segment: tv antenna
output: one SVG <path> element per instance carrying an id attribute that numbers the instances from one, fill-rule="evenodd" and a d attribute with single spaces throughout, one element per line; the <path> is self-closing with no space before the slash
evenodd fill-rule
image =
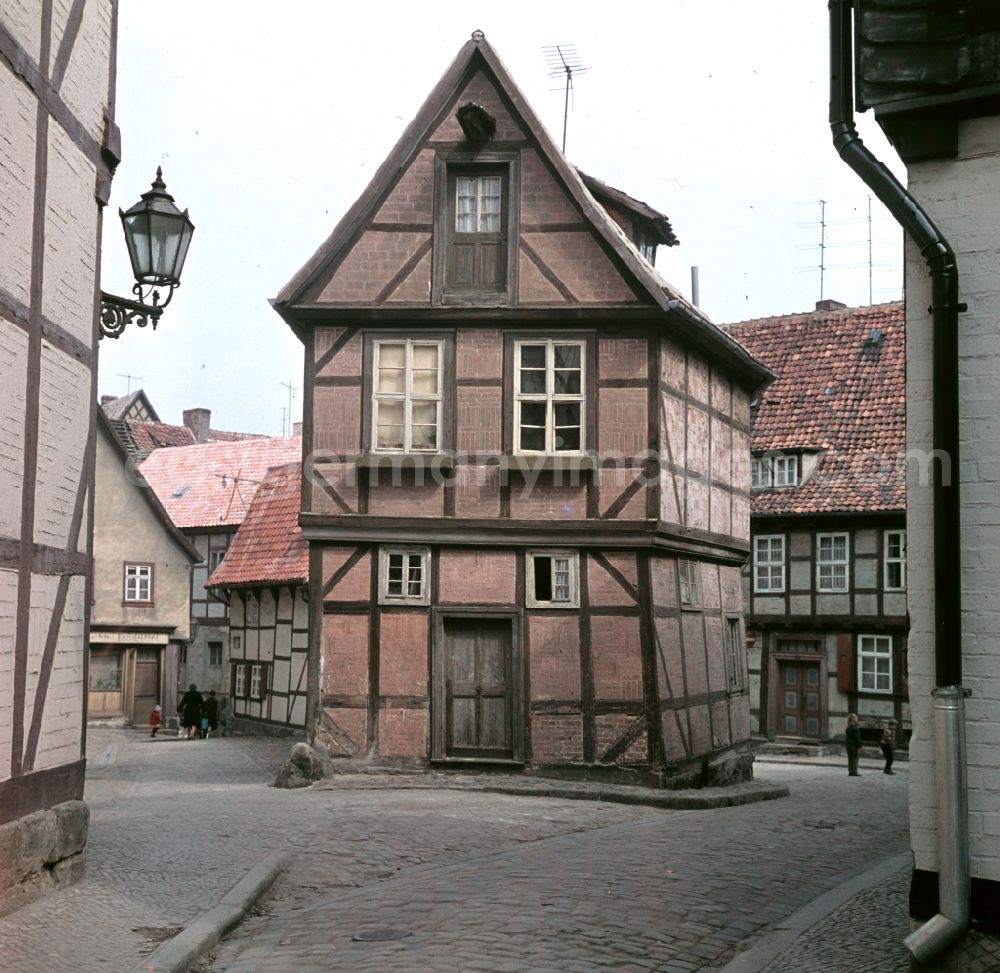
<path id="1" fill-rule="evenodd" d="M 573 88 L 573 78 L 575 74 L 584 74 L 590 69 L 583 66 L 574 44 L 557 44 L 542 47 L 551 78 L 565 78 L 564 119 L 562 141 L 562 152 L 565 153 L 570 93 Z"/>
<path id="2" fill-rule="evenodd" d="M 288 404 L 287 411 L 282 418 L 282 436 L 286 436 L 286 415 L 287 417 L 287 434 L 291 433 L 292 400 L 295 392 L 297 391 L 297 387 L 290 381 L 279 383 L 280 386 L 288 390 Z"/>
<path id="3" fill-rule="evenodd" d="M 131 381 L 134 380 L 141 382 L 143 378 L 142 376 L 134 375 L 126 373 L 116 373 L 117 377 L 123 377 L 127 379 L 127 396 L 131 391 Z"/>

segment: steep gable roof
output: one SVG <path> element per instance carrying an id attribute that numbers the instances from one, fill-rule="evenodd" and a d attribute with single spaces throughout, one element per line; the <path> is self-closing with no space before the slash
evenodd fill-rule
<path id="1" fill-rule="evenodd" d="M 313 291 L 318 280 L 341 260 L 346 259 L 402 174 L 407 172 L 428 140 L 453 126 L 452 138 L 461 139 L 461 131 L 449 114 L 475 72 L 483 72 L 500 96 L 503 127 L 508 138 L 527 130 L 548 167 L 605 252 L 613 257 L 624 278 L 643 304 L 661 309 L 679 334 L 736 371 L 749 386 L 768 380 L 772 375 L 743 348 L 655 272 L 588 189 L 581 174 L 564 157 L 483 35 L 479 31 L 465 44 L 376 173 L 368 187 L 339 222 L 331 235 L 282 289 L 272 305 L 300 336 L 298 317 L 313 301 Z M 413 240 L 408 242 L 409 251 L 397 258 L 405 263 L 431 259 Z M 372 261 L 366 257 L 359 261 L 367 266 Z"/>
<path id="2" fill-rule="evenodd" d="M 118 420 L 135 419 L 143 421 L 159 421 L 159 417 L 148 398 L 141 388 L 123 397 L 102 400 L 101 407 L 111 420 Z"/>
<path id="3" fill-rule="evenodd" d="M 141 465 L 141 471 L 175 523 L 182 528 L 232 527 L 242 523 L 255 493 L 270 467 L 301 460 L 302 441 L 300 436 L 221 443 L 214 443 L 155 450 Z"/>
<path id="4" fill-rule="evenodd" d="M 234 537 L 222 563 L 209 579 L 207 587 L 226 587 L 250 584 L 283 583 L 305 583 L 309 573 L 308 545 L 298 524 L 301 484 L 301 463 L 270 468 L 255 495 L 244 520 Z"/>
<path id="5" fill-rule="evenodd" d="M 798 487 L 752 491 L 751 512 L 758 515 L 905 511 L 905 372 L 903 304 L 892 303 L 867 307 L 826 310 L 746 321 L 727 326 L 740 341 L 779 375 L 758 399 L 752 426 L 751 445 L 752 452 L 813 450 L 822 451 L 816 471 Z"/>
<path id="6" fill-rule="evenodd" d="M 149 483 L 135 467 L 134 462 L 127 449 L 118 436 L 115 427 L 102 410 L 97 409 L 97 425 L 108 441 L 124 466 L 129 467 L 129 479 L 138 491 L 154 515 L 192 563 L 197 563 L 202 560 L 202 556 L 175 524 Z"/>

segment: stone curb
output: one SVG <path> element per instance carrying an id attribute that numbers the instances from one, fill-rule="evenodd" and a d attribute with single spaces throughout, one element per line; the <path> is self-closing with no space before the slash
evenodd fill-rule
<path id="1" fill-rule="evenodd" d="M 201 955 L 218 943 L 221 938 L 242 920 L 252 906 L 286 867 L 290 859 L 290 853 L 279 851 L 270 854 L 255 865 L 221 899 L 218 904 L 196 918 L 174 937 L 164 943 L 133 968 L 132 973 L 186 973 Z"/>
<path id="2" fill-rule="evenodd" d="M 818 897 L 801 909 L 773 925 L 753 947 L 738 955 L 725 966 L 719 973 L 759 973 L 811 928 L 823 920 L 862 891 L 890 880 L 912 862 L 911 852 L 907 851 L 892 857 L 857 875 Z"/>
<path id="3" fill-rule="evenodd" d="M 358 776 L 360 782 L 356 787 L 350 775 L 337 775 L 313 786 L 323 790 L 377 790 L 381 789 L 416 790 L 449 790 L 457 792 L 492 793 L 515 796 L 556 798 L 607 802 L 681 810 L 731 807 L 788 797 L 790 791 L 786 786 L 767 783 L 763 781 L 702 790 L 662 791 L 623 787 L 612 789 L 561 783 L 557 785 L 519 784 L 515 782 L 487 783 L 464 781 L 461 786 L 450 786 L 444 781 L 420 780 L 393 775 L 383 781 L 366 774 Z"/>

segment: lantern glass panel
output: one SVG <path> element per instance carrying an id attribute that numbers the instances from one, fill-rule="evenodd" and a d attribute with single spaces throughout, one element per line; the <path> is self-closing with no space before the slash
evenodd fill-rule
<path id="1" fill-rule="evenodd" d="M 149 283 L 165 283 L 176 282 L 175 268 L 182 235 L 183 220 L 176 216 L 153 212 L 150 217 L 150 239 L 151 263 Z"/>

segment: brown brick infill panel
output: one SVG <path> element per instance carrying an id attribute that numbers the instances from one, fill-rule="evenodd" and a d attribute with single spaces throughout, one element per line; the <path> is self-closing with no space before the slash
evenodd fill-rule
<path id="1" fill-rule="evenodd" d="M 685 526 L 689 526 L 690 492 L 690 475 L 688 467 L 689 455 L 689 416 L 691 402 L 690 397 L 690 359 L 689 352 L 685 348 L 684 357 L 684 375 L 685 391 L 683 415 L 683 462 L 685 486 L 685 493 L 683 514 L 679 510 L 679 516 L 683 517 L 681 523 Z"/>
<path id="2" fill-rule="evenodd" d="M 643 487 L 647 485 L 650 474 L 651 464 L 656 461 L 647 460 L 641 472 L 621 493 L 598 519 L 616 519 L 629 502 Z M 647 499 L 647 515 L 649 505 Z"/>
<path id="3" fill-rule="evenodd" d="M 580 656 L 582 730 L 583 758 L 585 763 L 593 763 L 596 758 L 596 734 L 595 691 L 592 646 L 591 611 L 588 574 L 586 560 L 593 554 L 589 551 L 581 549 L 579 580 L 580 591 L 579 630 Z"/>
<path id="4" fill-rule="evenodd" d="M 626 729 L 619 739 L 603 753 L 599 759 L 599 763 L 611 763 L 616 761 L 618 757 L 622 756 L 647 728 L 647 722 L 645 713 L 641 713 Z"/>
<path id="5" fill-rule="evenodd" d="M 315 477 L 319 479 L 321 488 L 323 491 L 344 514 L 352 514 L 356 512 L 350 508 L 344 499 L 329 481 L 320 468 L 314 463 L 313 470 Z"/>
<path id="6" fill-rule="evenodd" d="M 70 583 L 73 575 L 63 574 L 59 581 L 42 655 L 32 710 L 32 718 L 22 763 L 22 772 L 28 773 L 33 769 L 56 649 Z M 96 446 L 96 423 L 90 423 L 73 511 L 67 537 L 67 543 L 70 550 L 77 546 L 83 520 L 85 501 L 91 496 Z M 83 646 L 84 655 L 89 657 L 89 639 Z M 89 584 L 85 576 L 85 598 Z"/>
<path id="7" fill-rule="evenodd" d="M 707 370 L 708 439 L 707 454 L 707 476 L 705 476 L 708 486 L 707 496 L 708 504 L 708 527 L 710 531 L 713 523 L 713 493 L 711 487 L 713 476 L 713 426 L 712 417 L 714 412 L 713 389 L 713 370 L 710 365 Z M 711 678 L 709 646 L 709 633 L 703 595 L 701 611 L 703 634 L 703 647 L 705 662 L 706 686 L 711 685 Z M 716 738 L 713 708 L 710 704 L 707 708 L 708 712 L 709 738 L 710 749 L 714 749 Z M 701 561 L 696 561 L 697 569 L 699 573 L 699 593 L 701 596 Z M 720 615 L 722 622 L 724 634 L 724 616 Z"/>
<path id="8" fill-rule="evenodd" d="M 558 276 L 551 270 L 540 256 L 522 236 L 520 240 L 520 248 L 536 267 L 546 280 L 553 285 L 567 303 L 578 304 L 579 300 Z"/>
<path id="9" fill-rule="evenodd" d="M 361 329 L 360 326 L 347 327 L 338 338 L 333 343 L 329 349 L 316 361 L 312 370 L 314 377 L 318 377 L 320 373 L 332 360 L 358 333 Z"/>
<path id="10" fill-rule="evenodd" d="M 687 757 L 692 755 L 690 723 L 687 707 L 686 673 L 684 664 L 683 647 L 683 629 L 680 623 L 680 614 L 678 611 L 677 616 L 679 620 L 678 629 L 678 650 L 681 657 L 681 671 L 684 684 L 684 704 L 687 727 L 687 734 L 680 716 L 678 707 L 673 709 L 674 717 Z M 654 619 L 653 626 L 653 633 L 656 649 L 662 669 L 666 688 L 672 700 L 678 699 L 670 682 L 669 670 L 666 664 L 664 651 Z"/>
<path id="11" fill-rule="evenodd" d="M 302 446 L 300 480 L 300 512 L 313 510 L 313 490 L 312 477 L 305 475 L 308 465 L 316 466 L 310 461 L 314 454 L 314 420 L 316 377 L 318 370 L 315 366 L 315 357 L 316 329 L 312 327 L 304 340 L 303 369 Z M 308 738 L 309 732 L 308 715 L 306 733 Z"/>
<path id="12" fill-rule="evenodd" d="M 447 704 L 445 688 L 436 686 L 434 677 L 435 669 L 435 651 L 444 652 L 443 624 L 435 615 L 435 609 L 441 604 L 440 589 L 440 548 L 432 547 L 430 553 L 430 605 L 427 616 L 427 674 L 426 679 L 428 706 L 429 713 L 425 741 L 426 754 L 430 757 L 434 756 L 435 732 L 441 733 L 440 748 L 443 754 L 446 748 L 444 710 Z M 441 628 L 441 644 L 438 644 L 437 636 L 439 624 Z M 435 723 L 439 728 L 435 731 Z"/>
<path id="13" fill-rule="evenodd" d="M 87 0 L 73 0 L 73 5 L 67 18 L 59 48 L 55 58 L 51 81 L 51 89 L 57 93 L 62 84 L 79 31 Z"/>
<path id="14" fill-rule="evenodd" d="M 661 378 L 659 384 L 661 389 L 670 393 L 686 402 L 693 402 L 703 410 L 709 409 L 707 404 L 691 398 L 687 392 L 682 390 Z M 731 424 L 733 428 L 748 434 L 753 433 L 750 425 L 742 422 L 713 407 L 709 412 L 716 418 Z"/>
<path id="15" fill-rule="evenodd" d="M 367 723 L 368 755 L 378 754 L 377 731 L 378 733 L 377 702 L 379 693 L 380 637 L 381 609 L 378 603 L 379 577 L 379 560 L 377 550 L 373 549 L 372 566 L 370 573 L 370 596 L 368 663 Z"/>
<path id="16" fill-rule="evenodd" d="M 661 455 L 661 434 L 658 417 L 659 416 L 658 403 L 660 396 L 659 376 L 660 362 L 660 337 L 658 333 L 651 332 L 646 336 L 647 348 L 647 372 L 646 379 L 647 403 L 647 445 L 657 459 L 657 472 L 655 483 L 647 482 L 645 499 L 646 519 L 659 520 L 661 507 L 662 473 L 659 468 L 659 459 Z"/>
<path id="17" fill-rule="evenodd" d="M 674 459 L 669 423 L 664 396 L 659 394 L 659 413 L 663 434 L 662 444 L 666 451 L 668 461 L 671 472 L 671 483 L 674 495 L 678 521 L 683 517 L 683 513 L 677 483 L 677 479 L 680 474 Z M 657 514 L 658 520 L 660 515 L 658 510 Z"/>
<path id="18" fill-rule="evenodd" d="M 376 295 L 372 303 L 376 305 L 382 305 L 409 276 L 415 269 L 423 258 L 431 249 L 433 238 L 430 234 L 427 239 L 420 245 L 411 257 L 406 260 L 402 266 L 383 288 Z"/>
<path id="19" fill-rule="evenodd" d="M 360 560 L 370 549 L 364 546 L 359 546 L 348 558 L 331 576 L 322 588 L 321 597 L 318 601 L 319 605 L 331 593 L 333 589 Z M 372 575 L 377 574 L 377 552 L 373 550 Z M 322 567 L 321 550 L 318 544 L 314 547 L 319 549 L 320 557 L 319 568 L 317 575 L 322 581 Z M 310 555 L 312 557 L 313 551 L 311 546 Z"/>
<path id="20" fill-rule="evenodd" d="M 663 735 L 662 714 L 659 706 L 656 670 L 656 657 L 657 637 L 654 618 L 650 559 L 647 551 L 636 554 L 637 566 L 639 604 L 642 609 L 639 622 L 645 718 L 647 727 L 647 759 L 653 767 L 666 767 L 666 756 Z"/>
<path id="21" fill-rule="evenodd" d="M 453 335 L 447 338 L 445 344 L 445 359 L 443 371 L 444 386 L 446 390 L 442 406 L 444 413 L 441 417 L 442 437 L 443 441 L 438 448 L 453 449 L 458 440 L 458 391 L 456 379 L 457 375 L 457 338 Z M 443 496 L 443 516 L 447 518 L 455 518 L 457 498 L 456 472 L 453 468 L 444 471 Z"/>
<path id="22" fill-rule="evenodd" d="M 14 653 L 11 753 L 11 777 L 21 776 L 31 606 L 32 544 L 34 533 L 40 411 L 41 362 L 41 325 L 45 255 L 45 225 L 47 193 L 49 117 L 42 102 L 36 107 L 36 130 L 30 296 L 31 314 L 25 389 L 24 448 L 20 534 L 22 544 L 18 573 L 17 606 Z M 44 0 L 42 8 L 40 63 L 47 66 L 50 52 L 52 27 L 52 0 Z"/>
<path id="23" fill-rule="evenodd" d="M 726 660 L 728 652 L 726 642 L 728 621 L 726 607 L 723 598 L 722 573 L 722 566 L 717 566 L 716 575 L 718 583 L 718 603 L 720 607 L 720 613 L 722 629 L 724 674 L 726 675 L 726 686 L 728 734 L 729 743 L 733 744 L 732 708 L 729 693 L 728 673 L 725 673 Z M 742 644 L 737 643 L 737 655 L 736 664 L 741 667 L 746 659 L 745 628 L 745 620 L 744 624 L 738 627 L 737 635 L 742 637 Z M 746 667 L 746 682 L 744 688 L 749 694 L 749 667 L 747 662 Z M 744 620 L 746 616 L 741 603 L 741 615 Z M 742 578 L 739 589 L 742 594 Z M 741 671 L 741 684 L 743 672 Z"/>
<path id="24" fill-rule="evenodd" d="M 638 604 L 640 603 L 640 595 L 639 590 L 626 578 L 622 572 L 611 564 L 603 553 L 595 550 L 592 555 L 595 562 L 599 564 L 608 575 L 612 577 L 625 592 Z"/>

